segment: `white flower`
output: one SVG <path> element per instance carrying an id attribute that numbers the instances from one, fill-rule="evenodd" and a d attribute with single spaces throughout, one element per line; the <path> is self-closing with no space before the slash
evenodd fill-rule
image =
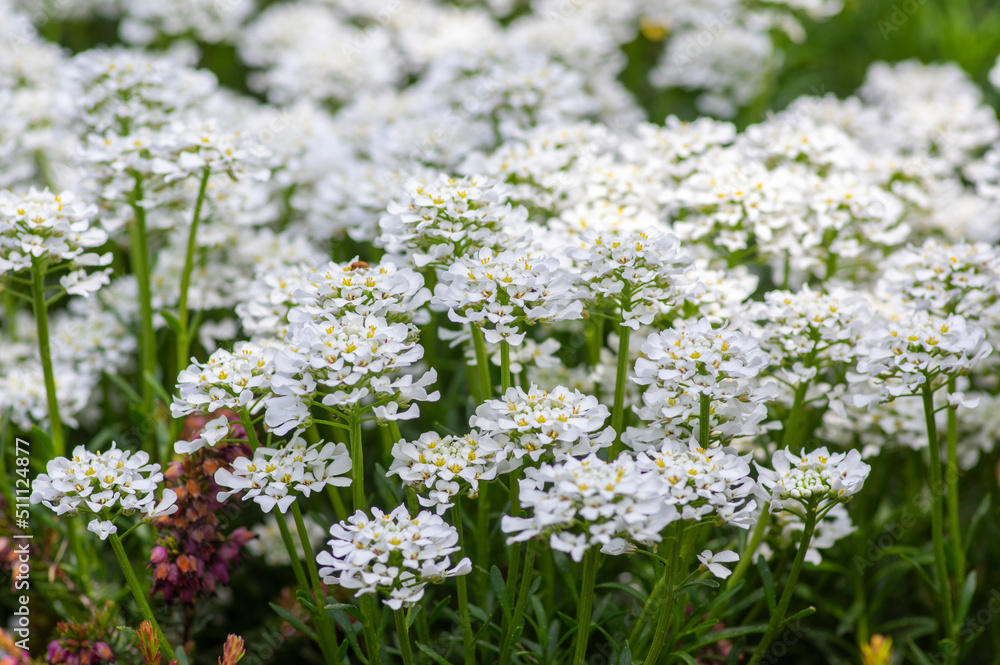
<path id="1" fill-rule="evenodd" d="M 155 498 L 155 490 L 163 478 L 159 464 L 150 464 L 148 454 L 142 451 L 133 453 L 121 449 L 113 442 L 111 448 L 103 452 L 91 452 L 81 445 L 74 449 L 72 458 L 56 458 L 47 464 L 47 473 L 41 474 L 34 480 L 30 503 L 41 503 L 59 514 L 75 515 L 81 512 L 87 512 L 104 517 L 112 513 L 118 505 L 126 516 L 140 511 L 146 520 L 177 512 L 176 495 L 173 490 L 164 490 L 159 504 Z M 115 530 L 110 530 L 113 521 L 95 519 L 89 528 L 105 538 Z"/>
<path id="2" fill-rule="evenodd" d="M 721 564 L 725 563 L 732 563 L 740 560 L 740 556 L 733 551 L 727 550 L 715 553 L 706 549 L 697 557 L 703 568 L 707 570 L 720 579 L 726 579 L 731 575 L 731 571 Z"/>
<path id="3" fill-rule="evenodd" d="M 568 456 L 583 457 L 611 445 L 615 433 L 609 428 L 601 430 L 609 414 L 607 407 L 599 403 L 597 398 L 559 385 L 548 392 L 533 384 L 526 390 L 519 387 L 510 387 L 501 399 L 487 400 L 477 408 L 475 415 L 470 418 L 470 426 L 481 430 L 502 447 L 513 468 L 518 467 L 523 457 L 528 456 L 532 462 L 547 461 L 560 461 Z"/>
<path id="4" fill-rule="evenodd" d="M 265 513 L 270 512 L 276 505 L 282 513 L 286 512 L 298 493 L 308 496 L 314 491 L 319 491 L 328 486 L 347 486 L 351 484 L 351 478 L 340 477 L 351 469 L 352 461 L 345 445 L 320 442 L 309 446 L 300 436 L 296 435 L 281 449 L 261 447 L 256 449 L 252 458 L 240 457 L 233 461 L 231 471 L 224 467 L 217 470 L 214 477 L 217 484 L 229 490 L 218 492 L 218 499 L 221 503 L 234 494 L 243 492 L 243 500 L 253 499 Z"/>
<path id="5" fill-rule="evenodd" d="M 214 352 L 205 363 L 196 362 L 178 374 L 178 394 L 171 405 L 171 415 L 176 418 L 193 413 L 211 413 L 221 408 L 237 411 L 251 408 L 255 401 L 269 392 L 270 376 L 274 371 L 273 357 L 275 349 L 241 341 L 232 352 L 221 349 Z"/>
<path id="6" fill-rule="evenodd" d="M 868 331 L 859 350 L 858 372 L 873 377 L 879 393 L 869 396 L 855 394 L 855 404 L 872 406 L 880 400 L 919 393 L 924 385 L 940 376 L 951 377 L 968 372 L 992 352 L 992 347 L 985 340 L 985 331 L 981 328 L 969 325 L 963 316 L 953 315 L 944 318 L 918 310 L 899 321 L 881 324 Z"/>
<path id="7" fill-rule="evenodd" d="M 432 267 L 445 268 L 457 258 L 474 253 L 483 248 L 510 246 L 517 234 L 523 235 L 528 211 L 523 207 L 514 208 L 506 200 L 509 187 L 482 176 L 455 178 L 439 175 L 432 182 L 423 183 L 413 179 L 406 183 L 404 197 L 388 203 L 387 214 L 380 219 L 376 245 L 385 247 L 387 252 L 418 268 Z"/>
<path id="8" fill-rule="evenodd" d="M 530 512 L 528 517 L 502 516 L 501 528 L 508 536 L 508 543 L 519 542 L 538 537 L 547 538 L 552 549 L 568 553 L 576 561 L 580 561 L 588 548 L 599 545 L 605 553 L 625 553 L 628 549 L 621 541 L 647 544 L 659 542 L 661 532 L 666 525 L 680 517 L 675 507 L 663 501 L 658 479 L 651 474 L 642 473 L 626 454 L 612 462 L 606 462 L 592 454 L 583 460 L 570 457 L 556 465 L 544 464 L 539 468 L 529 467 L 520 481 L 520 501 L 522 507 Z"/>
<path id="9" fill-rule="evenodd" d="M 770 509 L 772 513 L 782 509 L 786 500 L 793 499 L 799 501 L 821 500 L 846 501 L 861 489 L 870 471 L 870 466 L 861 461 L 861 455 L 857 450 L 841 453 L 830 454 L 824 446 L 806 454 L 793 455 L 786 449 L 776 451 L 772 458 L 773 471 L 755 463 L 759 473 L 761 486 L 770 496 Z"/>
<path id="10" fill-rule="evenodd" d="M 117 527 L 109 520 L 102 521 L 97 519 L 94 519 L 88 523 L 88 530 L 98 535 L 102 541 L 107 539 L 109 535 L 117 533 Z"/>
<path id="11" fill-rule="evenodd" d="M 623 324 L 633 329 L 652 323 L 654 316 L 677 304 L 685 274 L 683 266 L 691 260 L 680 248 L 680 243 L 675 235 L 652 228 L 628 233 L 585 231 L 579 240 L 579 247 L 568 250 L 568 256 L 574 261 L 581 276 L 587 300 L 608 306 L 620 316 Z"/>
<path id="12" fill-rule="evenodd" d="M 642 348 L 643 356 L 636 361 L 634 383 L 648 387 L 642 396 L 643 406 L 637 410 L 639 417 L 667 431 L 698 433 L 701 395 L 707 396 L 711 402 L 710 418 L 712 435 L 727 439 L 737 436 L 756 434 L 759 423 L 767 416 L 764 402 L 777 397 L 777 387 L 772 383 L 761 384 L 756 378 L 769 362 L 768 354 L 761 351 L 755 339 L 728 328 L 714 329 L 706 318 L 696 323 L 650 335 Z M 643 440 L 641 433 L 632 433 L 629 438 L 638 443 Z"/>
<path id="13" fill-rule="evenodd" d="M 443 514 L 452 504 L 452 499 L 464 490 L 471 498 L 478 495 L 480 481 L 488 481 L 496 477 L 500 463 L 505 459 L 503 446 L 486 435 L 475 432 L 459 437 L 449 435 L 442 437 L 435 432 L 426 432 L 413 442 L 401 440 L 393 445 L 392 451 L 393 461 L 386 475 L 396 475 L 404 482 L 417 488 L 420 504 L 425 507 L 435 507 L 438 514 Z"/>
<path id="14" fill-rule="evenodd" d="M 452 567 L 450 555 L 459 551 L 457 530 L 439 516 L 425 511 L 412 518 L 403 505 L 387 514 L 373 507 L 371 519 L 360 509 L 350 518 L 330 527 L 330 550 L 318 553 L 319 574 L 327 585 L 337 584 L 360 595 L 382 591 L 389 596 L 382 601 L 390 608 L 396 610 L 420 601 L 427 582 L 439 582 L 449 577 L 468 574 L 472 569 L 471 560 L 464 558 Z"/>
<path id="15" fill-rule="evenodd" d="M 107 233 L 99 224 L 92 222 L 97 213 L 96 207 L 78 202 L 72 192 L 52 193 L 47 189 L 41 191 L 31 188 L 27 193 L 20 195 L 0 189 L 0 272 L 17 271 L 31 267 L 33 258 L 43 258 L 51 264 L 67 261 L 81 261 L 80 265 L 97 265 L 103 260 L 83 254 L 86 250 L 103 245 L 108 239 Z M 82 274 L 67 278 L 69 286 L 83 293 L 97 289 L 94 283 L 81 283 Z M 94 276 L 93 280 L 102 281 L 101 276 Z"/>
<path id="16" fill-rule="evenodd" d="M 526 252 L 503 251 L 498 253 L 486 247 L 472 256 L 458 257 L 441 276 L 431 301 L 432 308 L 447 310 L 449 320 L 458 323 L 468 323 L 484 329 L 486 341 L 496 344 L 505 339 L 512 347 L 521 344 L 524 338 L 520 325 L 582 318 L 582 303 L 576 298 L 573 276 L 560 267 L 558 259 L 533 256 Z"/>

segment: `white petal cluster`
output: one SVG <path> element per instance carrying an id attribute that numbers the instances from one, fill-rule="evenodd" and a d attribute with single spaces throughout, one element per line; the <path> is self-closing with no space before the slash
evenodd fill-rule
<path id="1" fill-rule="evenodd" d="M 508 186 L 483 176 L 452 178 L 442 174 L 429 182 L 408 181 L 404 189 L 405 195 L 388 203 L 387 214 L 380 219 L 376 245 L 385 247 L 387 252 L 418 268 L 429 266 L 446 268 L 457 258 L 483 248 L 502 247 L 524 233 L 528 213 L 524 207 L 513 207 L 508 201 Z"/>
<path id="2" fill-rule="evenodd" d="M 171 415 L 176 418 L 193 413 L 213 412 L 220 408 L 235 410 L 252 407 L 254 401 L 261 397 L 269 390 L 270 378 L 274 371 L 274 348 L 264 347 L 248 342 L 237 343 L 232 352 L 219 348 L 204 362 L 195 362 L 178 374 L 178 393 L 171 405 Z"/>
<path id="3" fill-rule="evenodd" d="M 463 256 L 450 265 L 447 271 L 441 274 L 431 302 L 432 307 L 448 311 L 448 319 L 457 323 L 468 323 L 484 329 L 485 338 L 490 344 L 505 340 L 512 346 L 521 345 L 525 335 L 519 327 L 519 323 L 534 324 L 582 318 L 582 302 L 578 299 L 573 275 L 561 269 L 558 259 L 533 255 L 527 252 L 500 251 L 484 248 L 470 256 Z"/>
<path id="4" fill-rule="evenodd" d="M 360 510 L 351 517 L 330 527 L 329 551 L 320 552 L 316 557 L 324 583 L 353 590 L 358 595 L 384 592 L 383 603 L 394 610 L 420 602 L 427 582 L 440 582 L 447 578 L 470 573 L 472 569 L 471 561 L 465 557 L 452 567 L 450 555 L 459 552 L 457 530 L 438 515 L 425 511 L 412 518 L 403 505 L 388 514 L 372 507 L 372 518 Z"/>
<path id="5" fill-rule="evenodd" d="M 501 444 L 486 435 L 474 431 L 461 437 L 448 435 L 442 437 L 435 432 L 426 432 L 414 441 L 401 440 L 393 445 L 392 451 L 393 461 L 386 475 L 397 475 L 400 480 L 417 489 L 419 502 L 424 507 L 435 508 L 438 514 L 443 514 L 453 503 L 454 498 L 463 492 L 473 499 L 478 495 L 480 481 L 494 480 L 505 458 L 506 452 Z"/>
<path id="6" fill-rule="evenodd" d="M 697 432 L 701 395 L 711 399 L 711 434 L 726 438 L 756 434 L 758 424 L 766 417 L 765 401 L 775 398 L 777 390 L 773 383 L 761 384 L 757 377 L 770 361 L 768 355 L 760 349 L 756 340 L 728 327 L 714 329 L 705 318 L 696 323 L 650 335 L 642 347 L 643 356 L 637 360 L 632 381 L 641 386 L 648 386 L 642 397 L 644 403 L 637 411 L 639 417 L 656 425 L 669 434 L 686 431 Z"/>
<path id="7" fill-rule="evenodd" d="M 519 495 L 522 508 L 531 512 L 529 517 L 502 516 L 501 529 L 508 534 L 508 543 L 520 542 L 539 537 L 546 538 L 552 549 L 568 553 L 576 562 L 582 560 L 584 553 L 592 547 L 599 546 L 604 553 L 616 555 L 627 553 L 634 543 L 649 544 L 659 542 L 663 528 L 679 517 L 676 507 L 663 501 L 660 480 L 653 475 L 641 472 L 631 458 L 623 455 L 613 462 L 606 462 L 593 454 L 583 459 L 568 458 L 562 462 L 527 468 L 520 482 Z"/>
<path id="8" fill-rule="evenodd" d="M 96 207 L 79 202 L 72 192 L 52 193 L 47 189 L 40 191 L 31 187 L 27 193 L 19 194 L 4 190 L 0 191 L 0 272 L 17 271 L 31 267 L 33 259 L 41 259 L 51 264 L 72 260 L 79 266 L 107 265 L 111 257 L 102 258 L 86 251 L 104 244 L 107 240 L 107 233 L 94 219 L 97 213 Z M 80 287 L 81 274 L 76 274 L 72 286 Z M 105 273 L 101 273 L 105 284 L 108 278 Z M 84 289 L 84 295 L 95 289 Z"/>
<path id="9" fill-rule="evenodd" d="M 674 235 L 652 228 L 628 233 L 585 232 L 579 240 L 580 246 L 569 251 L 568 255 L 576 265 L 581 277 L 587 300 L 602 303 L 610 303 L 620 316 L 624 325 L 634 329 L 652 323 L 654 316 L 676 305 L 680 294 L 680 285 L 685 273 L 683 266 L 690 260 L 681 250 L 679 239 Z"/>
<path id="10" fill-rule="evenodd" d="M 419 414 L 419 407 L 412 401 L 436 401 L 440 393 L 425 390 L 437 377 L 433 368 L 415 380 L 415 374 L 404 373 L 423 357 L 423 349 L 416 341 L 416 329 L 404 323 L 391 323 L 381 316 L 365 316 L 349 312 L 339 317 L 327 315 L 318 320 L 300 309 L 293 309 L 286 341 L 290 346 L 275 355 L 276 376 L 271 381 L 276 398 L 267 399 L 265 423 L 280 435 L 308 422 L 308 413 L 304 403 L 314 397 L 324 406 L 339 409 L 355 406 L 370 397 L 383 402 L 375 407 L 378 417 L 387 419 L 414 418 Z M 323 387 L 321 398 L 316 387 Z"/>
<path id="11" fill-rule="evenodd" d="M 750 477 L 750 464 L 730 448 L 716 447 L 702 448 L 693 439 L 688 445 L 667 439 L 659 448 L 652 448 L 637 454 L 635 464 L 638 469 L 658 477 L 661 482 L 662 501 L 674 506 L 680 519 L 698 521 L 713 517 L 742 528 L 749 528 L 755 521 L 752 517 L 757 504 L 751 498 L 756 490 L 756 482 Z"/>
<path id="12" fill-rule="evenodd" d="M 946 243 L 930 237 L 919 247 L 908 247 L 897 251 L 889 256 L 879 283 L 888 291 L 898 294 L 918 308 L 927 310 L 939 316 L 955 313 L 964 315 L 971 323 L 986 317 L 992 318 L 992 314 L 983 309 L 995 304 L 1000 297 L 1000 254 L 996 247 L 983 243 Z"/>
<path id="13" fill-rule="evenodd" d="M 240 457 L 233 461 L 231 470 L 220 466 L 213 477 L 218 485 L 229 490 L 218 492 L 218 501 L 223 502 L 233 495 L 242 492 L 244 501 L 252 499 L 266 514 L 276 506 L 284 514 L 300 493 L 307 497 L 314 491 L 320 491 L 327 486 L 343 487 L 351 484 L 351 478 L 341 477 L 352 468 L 352 461 L 345 445 L 321 442 L 310 445 L 297 435 L 280 449 L 261 447 L 255 450 L 252 458 Z"/>
<path id="14" fill-rule="evenodd" d="M 584 457 L 612 444 L 615 432 L 610 428 L 602 429 L 610 411 L 594 397 L 563 386 L 557 386 L 551 390 L 543 390 L 533 384 L 527 390 L 516 386 L 509 388 L 501 399 L 491 399 L 478 406 L 475 415 L 470 418 L 470 426 L 478 429 L 502 447 L 513 468 L 518 467 L 526 456 L 532 464 L 541 461 L 561 461 L 569 457 Z"/>
<path id="15" fill-rule="evenodd" d="M 815 375 L 817 369 L 836 363 L 852 363 L 855 357 L 856 347 L 871 323 L 871 314 L 865 300 L 844 289 L 835 289 L 828 293 L 814 291 L 807 285 L 798 291 L 772 291 L 765 294 L 764 301 L 751 307 L 754 318 L 761 322 L 758 334 L 761 346 L 786 369 L 785 380 L 794 385 Z"/>
<path id="16" fill-rule="evenodd" d="M 72 458 L 59 457 L 48 462 L 45 473 L 37 476 L 32 485 L 31 503 L 41 503 L 61 515 L 76 515 L 83 511 L 96 515 L 87 528 L 99 534 L 102 540 L 118 530 L 113 524 L 114 514 L 119 510 L 127 515 L 138 512 L 148 519 L 177 512 L 176 495 L 172 490 L 164 489 L 160 502 L 155 500 L 155 491 L 163 479 L 159 464 L 149 464 L 149 455 L 143 451 L 133 453 L 118 448 L 114 441 L 107 451 L 94 453 L 79 445 L 75 450 Z"/>
<path id="17" fill-rule="evenodd" d="M 757 464 L 760 486 L 770 497 L 770 511 L 773 513 L 783 509 L 789 499 L 804 502 L 830 500 L 843 502 L 848 500 L 861 489 L 870 471 L 870 466 L 861 461 L 861 455 L 856 449 L 845 453 L 829 453 L 824 446 L 807 454 L 803 451 L 796 456 L 787 449 L 778 449 L 771 458 L 772 471 Z"/>
<path id="18" fill-rule="evenodd" d="M 899 321 L 879 325 L 870 331 L 859 350 L 858 373 L 873 377 L 879 392 L 871 396 L 855 395 L 855 403 L 874 405 L 878 400 L 919 393 L 923 385 L 941 376 L 950 377 L 969 371 L 991 353 L 992 348 L 985 340 L 985 331 L 981 328 L 969 325 L 964 317 L 956 315 L 941 317 L 917 310 Z"/>

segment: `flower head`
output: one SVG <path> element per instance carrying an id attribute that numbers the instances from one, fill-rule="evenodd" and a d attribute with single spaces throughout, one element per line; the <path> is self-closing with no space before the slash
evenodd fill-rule
<path id="1" fill-rule="evenodd" d="M 351 518 L 331 526 L 329 543 L 331 550 L 318 553 L 319 573 L 326 584 L 337 584 L 360 595 L 381 592 L 386 595 L 383 602 L 394 610 L 420 602 L 427 582 L 439 582 L 448 577 L 468 574 L 472 569 L 471 560 L 464 558 L 452 567 L 450 555 L 459 551 L 457 531 L 439 516 L 425 511 L 412 518 L 403 505 L 387 514 L 373 507 L 371 517 L 359 510 Z"/>

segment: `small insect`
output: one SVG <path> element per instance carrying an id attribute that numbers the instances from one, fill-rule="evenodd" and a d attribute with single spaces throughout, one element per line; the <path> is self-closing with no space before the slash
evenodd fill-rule
<path id="1" fill-rule="evenodd" d="M 349 265 L 347 269 L 351 271 L 361 269 L 369 269 L 370 265 L 367 262 L 358 260 L 354 262 Z"/>

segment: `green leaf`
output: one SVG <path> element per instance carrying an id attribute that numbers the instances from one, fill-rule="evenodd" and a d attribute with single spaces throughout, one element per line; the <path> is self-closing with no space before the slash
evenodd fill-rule
<path id="1" fill-rule="evenodd" d="M 511 610 L 509 604 L 509 600 L 506 593 L 506 584 L 502 575 L 497 566 L 493 566 L 490 572 L 492 588 L 499 602 L 503 613 L 509 621 L 511 617 Z"/>
<path id="2" fill-rule="evenodd" d="M 683 585 L 677 588 L 678 592 L 691 587 L 700 586 L 704 586 L 710 588 L 718 588 L 719 586 L 718 582 L 712 579 L 702 579 L 700 580 L 694 580 Z"/>
<path id="3" fill-rule="evenodd" d="M 175 654 L 178 665 L 189 665 L 188 657 L 182 646 L 180 646 L 175 650 Z"/>
<path id="4" fill-rule="evenodd" d="M 784 620 L 783 624 L 788 624 L 799 620 L 812 615 L 816 613 L 816 607 L 808 607 L 792 615 Z"/>
<path id="5" fill-rule="evenodd" d="M 307 626 L 304 622 L 287 610 L 272 602 L 268 604 L 276 614 L 295 628 L 314 641 L 319 642 L 318 638 L 315 632 Z"/>
<path id="6" fill-rule="evenodd" d="M 148 383 L 153 387 L 154 391 L 164 403 L 168 405 L 172 403 L 172 399 L 163 386 L 152 373 L 146 372 L 143 376 L 147 383 Z"/>
<path id="7" fill-rule="evenodd" d="M 963 546 L 964 551 L 967 553 L 974 540 L 976 532 L 981 522 L 989 512 L 992 498 L 988 493 L 981 501 L 975 513 L 972 518 L 968 527 L 965 531 L 965 542 Z"/>
<path id="8" fill-rule="evenodd" d="M 768 628 L 768 624 L 753 624 L 753 625 L 729 628 L 711 632 L 703 638 L 686 647 L 685 650 L 689 653 L 722 640 L 729 640 L 744 636 L 766 632 Z"/>
<path id="9" fill-rule="evenodd" d="M 363 616 L 359 608 L 355 605 L 343 603 L 329 603 L 325 607 L 329 614 L 332 611 L 342 611 L 348 614 L 358 620 L 363 621 Z"/>
<path id="10" fill-rule="evenodd" d="M 634 597 L 641 602 L 645 602 L 648 596 L 640 590 L 631 585 L 618 582 L 608 582 L 595 585 L 595 589 L 612 589 L 620 591 L 630 595 Z"/>
<path id="11" fill-rule="evenodd" d="M 763 555 L 759 555 L 757 561 L 757 566 L 761 579 L 768 608 L 773 613 L 776 606 L 776 599 L 774 579 L 766 560 Z"/>
<path id="12" fill-rule="evenodd" d="M 407 628 L 411 628 L 414 622 L 419 614 L 423 609 L 423 605 L 418 603 L 412 606 L 407 613 L 406 618 L 406 622 Z"/>
<path id="13" fill-rule="evenodd" d="M 104 376 L 121 389 L 128 399 L 129 403 L 140 403 L 142 399 L 138 392 L 129 385 L 120 375 L 107 372 L 105 372 Z"/>
<path id="14" fill-rule="evenodd" d="M 311 615 L 315 615 L 318 611 L 318 607 L 315 603 L 311 594 L 303 589 L 299 589 L 296 593 L 296 598 L 308 611 Z"/>
<path id="15" fill-rule="evenodd" d="M 416 645 L 418 649 L 433 659 L 437 663 L 440 665 L 451 665 L 451 663 L 429 647 L 417 641 Z"/>
<path id="16" fill-rule="evenodd" d="M 631 665 L 632 661 L 632 657 L 631 653 L 630 648 L 627 642 L 626 642 L 619 654 L 616 665 Z M 688 654 L 684 654 L 685 656 Z"/>
<path id="17" fill-rule="evenodd" d="M 700 665 L 698 661 L 689 654 L 685 652 L 677 652 L 675 655 L 679 657 L 682 661 L 688 665 Z"/>
<path id="18" fill-rule="evenodd" d="M 397 505 L 403 503 L 404 497 L 401 488 L 388 481 L 385 468 L 377 462 L 375 466 L 374 482 L 376 490 L 381 500 L 385 502 L 385 505 Z"/>
<path id="19" fill-rule="evenodd" d="M 976 590 L 977 574 L 975 570 L 971 570 L 967 575 L 959 595 L 956 607 L 955 624 L 956 632 L 959 631 L 968 613 Z"/>
<path id="20" fill-rule="evenodd" d="M 182 327 L 178 318 L 171 312 L 165 309 L 164 309 L 159 312 L 163 317 L 172 331 L 179 337 L 182 335 Z M 187 365 L 187 360 L 185 359 L 183 364 Z"/>
<path id="21" fill-rule="evenodd" d="M 907 638 L 906 644 L 912 655 L 914 660 L 919 665 L 933 665 L 933 664 L 928 657 L 916 644 L 912 638 Z"/>

